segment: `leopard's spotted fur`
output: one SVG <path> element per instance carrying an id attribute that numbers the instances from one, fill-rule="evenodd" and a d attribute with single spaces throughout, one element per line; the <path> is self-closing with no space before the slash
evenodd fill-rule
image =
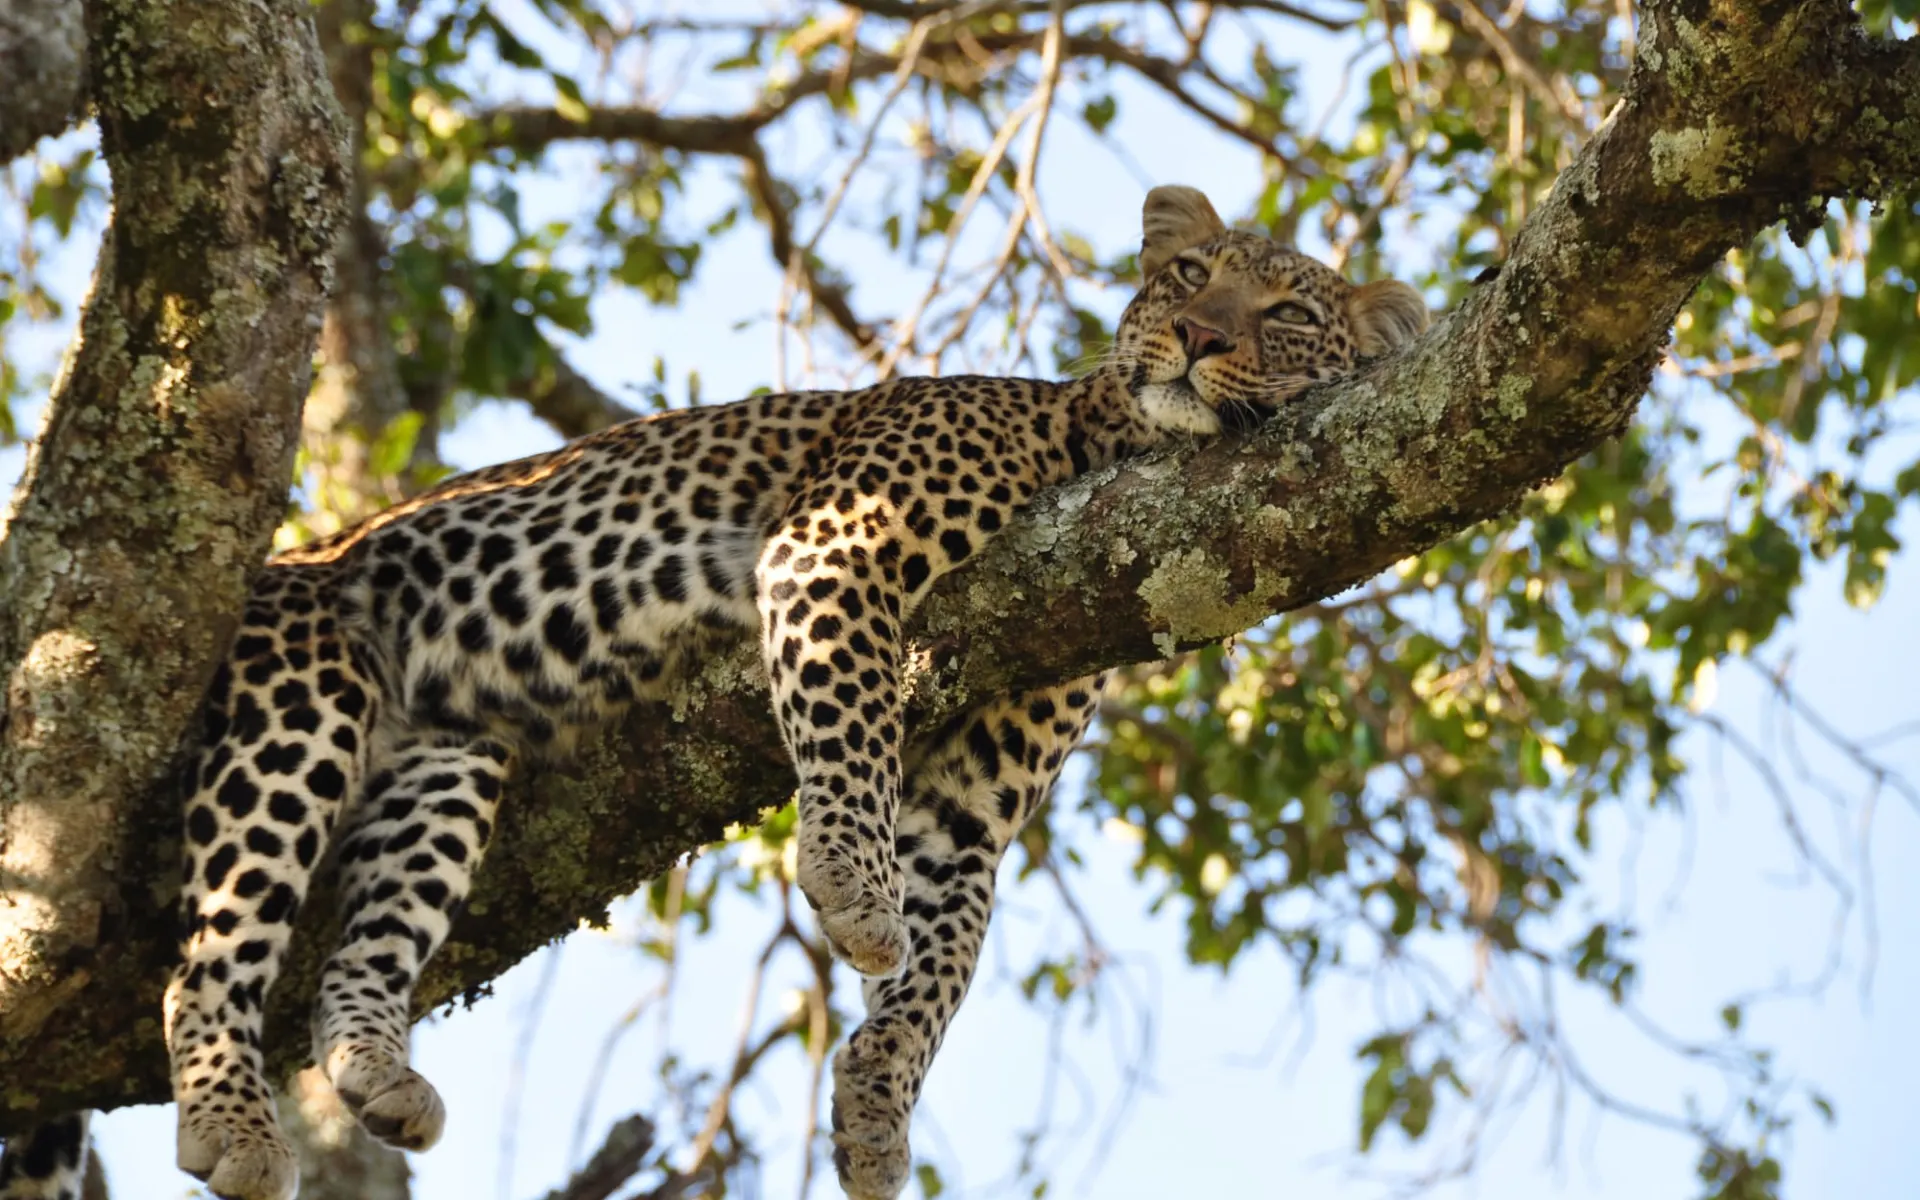
<path id="1" fill-rule="evenodd" d="M 88 1162 L 88 1113 L 77 1113 L 42 1124 L 28 1133 L 9 1140 L 0 1163 L 0 1196 L 8 1200 L 83 1200 L 83 1196 L 104 1192 L 103 1186 L 90 1193 L 85 1190 Z"/>
<path id="2" fill-rule="evenodd" d="M 331 846 L 341 866 L 343 940 L 325 967 L 313 1027 L 315 1056 L 362 1125 L 390 1144 L 420 1150 L 440 1136 L 444 1110 L 434 1089 L 408 1066 L 409 999 L 420 969 L 443 939 L 490 839 L 503 782 L 516 767 L 564 753 L 578 734 L 681 676 L 720 630 L 759 627 L 775 711 L 799 775 L 798 880 L 835 952 L 865 975 L 869 1015 L 835 1060 L 835 1159 L 850 1195 L 892 1198 L 907 1178 L 909 1117 L 931 1059 L 968 986 L 988 919 L 998 858 L 1044 797 L 1094 713 L 1099 679 L 1004 698 L 954 722 L 905 761 L 898 675 L 905 618 L 937 579 L 969 558 L 1041 489 L 1179 433 L 1211 433 L 1406 340 L 1425 325 L 1425 308 L 1403 284 L 1352 287 L 1322 265 L 1255 235 L 1226 231 L 1199 192 L 1159 187 L 1145 204 L 1144 288 L 1127 309 L 1109 362 L 1074 383 L 967 377 L 899 380 L 857 392 L 773 395 L 637 420 L 544 454 L 460 477 L 338 536 L 274 559 L 257 582 L 233 650 L 210 691 L 196 791 L 187 805 L 181 964 L 166 996 L 165 1021 L 179 1115 L 178 1162 L 224 1198 L 282 1200 L 295 1188 L 294 1156 L 277 1127 L 259 1050 L 261 1009 L 316 862 Z M 60 1193 L 0 1190 L 0 1200 Z"/>

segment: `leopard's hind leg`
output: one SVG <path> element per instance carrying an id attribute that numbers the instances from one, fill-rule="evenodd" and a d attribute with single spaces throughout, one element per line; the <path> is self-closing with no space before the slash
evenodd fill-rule
<path id="1" fill-rule="evenodd" d="M 380 751 L 369 786 L 340 841 L 343 942 L 324 967 L 313 1027 L 315 1055 L 346 1105 L 372 1135 L 398 1148 L 421 1151 L 439 1140 L 445 1108 L 432 1086 L 408 1066 L 412 992 L 423 966 L 445 938 L 490 839 L 509 754 L 493 742 L 449 735 L 409 735 Z"/>
<path id="2" fill-rule="evenodd" d="M 263 1076 L 261 1045 L 262 1004 L 276 976 L 313 871 L 345 800 L 360 779 L 377 707 L 377 687 L 335 623 L 325 586 L 296 571 L 269 571 L 257 587 L 235 646 L 208 691 L 203 748 L 186 811 L 181 930 L 182 958 L 166 994 L 164 1016 L 178 1116 L 178 1162 L 182 1169 L 205 1180 L 213 1194 L 233 1200 L 283 1200 L 293 1194 L 298 1175 L 291 1147 L 278 1129 L 272 1089 Z"/>
<path id="3" fill-rule="evenodd" d="M 947 725 L 908 770 L 906 792 L 897 822 L 896 851 L 905 876 L 904 914 L 911 945 L 901 974 L 864 983 L 867 1016 L 834 1061 L 834 1163 L 848 1195 L 858 1200 L 892 1200 L 906 1184 L 910 1162 L 908 1134 L 911 1115 L 933 1057 L 971 982 L 992 910 L 997 867 L 1004 851 L 1045 798 L 1094 715 L 1103 680 L 1095 677 L 1050 689 L 1010 695 Z"/>

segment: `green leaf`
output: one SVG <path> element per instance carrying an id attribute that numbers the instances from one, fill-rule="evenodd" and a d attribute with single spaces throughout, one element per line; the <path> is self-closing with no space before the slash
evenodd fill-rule
<path id="1" fill-rule="evenodd" d="M 424 421 L 424 413 L 408 412 L 395 417 L 375 438 L 368 452 L 368 471 L 377 478 L 396 475 L 403 470 L 413 455 Z"/>
<path id="2" fill-rule="evenodd" d="M 63 164 L 44 162 L 41 167 L 41 174 L 29 198 L 28 211 L 31 218 L 48 220 L 62 239 L 70 236 L 80 204 L 89 192 L 87 173 L 94 157 L 94 150 L 81 151 L 70 163 Z"/>
<path id="3" fill-rule="evenodd" d="M 1809 1102 L 1825 1123 L 1830 1126 L 1834 1124 L 1836 1117 L 1836 1112 L 1832 1103 L 1825 1095 L 1816 1091 L 1808 1094 Z"/>
<path id="4" fill-rule="evenodd" d="M 569 76 L 554 71 L 550 77 L 556 92 L 555 109 L 563 119 L 578 124 L 585 124 L 590 114 L 578 83 Z"/>
<path id="5" fill-rule="evenodd" d="M 1529 786 L 1539 788 L 1547 787 L 1551 782 L 1551 777 L 1545 765 L 1543 743 L 1537 734 L 1530 730 L 1524 735 L 1521 746 L 1520 767 L 1522 781 Z"/>
<path id="6" fill-rule="evenodd" d="M 710 70 L 719 73 L 745 70 L 760 66 L 762 61 L 763 47 L 761 38 L 755 36 L 749 42 L 745 49 L 738 54 L 720 59 L 712 63 Z"/>
<path id="7" fill-rule="evenodd" d="M 1431 1080 L 1423 1076 L 1416 1076 L 1408 1080 L 1402 1095 L 1402 1104 L 1399 1121 L 1402 1130 L 1410 1140 L 1417 1140 L 1423 1136 L 1427 1129 L 1435 1107 L 1435 1094 Z"/>
<path id="8" fill-rule="evenodd" d="M 1359 1148 L 1364 1153 L 1370 1150 L 1378 1130 L 1390 1114 L 1395 1097 L 1394 1080 L 1394 1067 L 1383 1059 L 1368 1076 L 1362 1091 Z"/>
<path id="9" fill-rule="evenodd" d="M 1086 102 L 1082 111 L 1082 117 L 1095 134 L 1104 134 L 1117 114 L 1117 103 L 1111 95 L 1102 95 Z"/>

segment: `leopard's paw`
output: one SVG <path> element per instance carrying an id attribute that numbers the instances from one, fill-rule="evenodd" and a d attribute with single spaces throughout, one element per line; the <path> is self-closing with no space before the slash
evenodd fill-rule
<path id="1" fill-rule="evenodd" d="M 799 886 L 816 913 L 819 927 L 834 955 L 870 979 L 891 977 L 903 969 L 909 950 L 909 935 L 898 901 L 867 884 L 848 864 L 830 859 L 813 868 L 814 860 L 803 854 L 799 874 Z"/>
<path id="2" fill-rule="evenodd" d="M 817 915 L 819 927 L 835 956 L 868 978 L 888 978 L 898 974 L 905 964 L 909 949 L 909 937 L 904 920 L 888 901 L 869 896 L 841 909 L 820 911 Z"/>
<path id="3" fill-rule="evenodd" d="M 885 1050 L 887 1035 L 884 1029 L 870 1024 L 862 1027 L 835 1056 L 832 1110 L 834 1164 L 844 1191 L 855 1200 L 894 1200 L 906 1184 L 910 1165 L 909 1130 L 912 1083 L 901 1073 L 899 1060 Z"/>
<path id="4" fill-rule="evenodd" d="M 387 1145 L 406 1150 L 422 1152 L 438 1142 L 445 1125 L 445 1107 L 436 1090 L 419 1074 L 380 1050 L 362 1045 L 344 1044 L 334 1047 L 328 1056 L 328 1073 L 339 1096 L 366 1131 Z"/>
<path id="5" fill-rule="evenodd" d="M 182 1117 L 178 1131 L 177 1162 L 182 1170 L 206 1182 L 209 1191 L 225 1200 L 292 1200 L 299 1180 L 296 1160 L 290 1145 L 272 1124 L 256 1118 L 244 1119 L 235 1114 L 207 1114 Z"/>
<path id="6" fill-rule="evenodd" d="M 877 1152 L 853 1142 L 843 1134 L 834 1136 L 833 1162 L 844 1193 L 852 1200 L 896 1200 L 903 1190 L 909 1177 L 910 1153 L 906 1143 Z"/>
<path id="7" fill-rule="evenodd" d="M 863 1025 L 836 1054 L 833 1065 L 834 1082 L 832 1116 L 836 1143 L 858 1145 L 877 1152 L 906 1146 L 915 1086 L 906 1069 L 907 1061 L 900 1038 L 910 1035 L 883 1022 L 869 1022 Z"/>

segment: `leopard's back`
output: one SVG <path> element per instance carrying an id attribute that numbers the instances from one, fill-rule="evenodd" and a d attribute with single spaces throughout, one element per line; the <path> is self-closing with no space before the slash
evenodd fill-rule
<path id="1" fill-rule="evenodd" d="M 412 502 L 325 542 L 281 556 L 268 566 L 260 590 L 273 591 L 275 573 L 310 571 L 325 563 L 342 623 L 368 652 L 392 712 L 410 724 L 504 738 L 529 751 L 555 753 L 629 703 L 661 695 L 716 642 L 756 623 L 752 573 L 760 545 L 790 496 L 795 475 L 854 408 L 843 395 L 800 394 L 757 398 L 711 409 L 680 410 L 619 426 L 556 451 L 451 479 Z"/>

